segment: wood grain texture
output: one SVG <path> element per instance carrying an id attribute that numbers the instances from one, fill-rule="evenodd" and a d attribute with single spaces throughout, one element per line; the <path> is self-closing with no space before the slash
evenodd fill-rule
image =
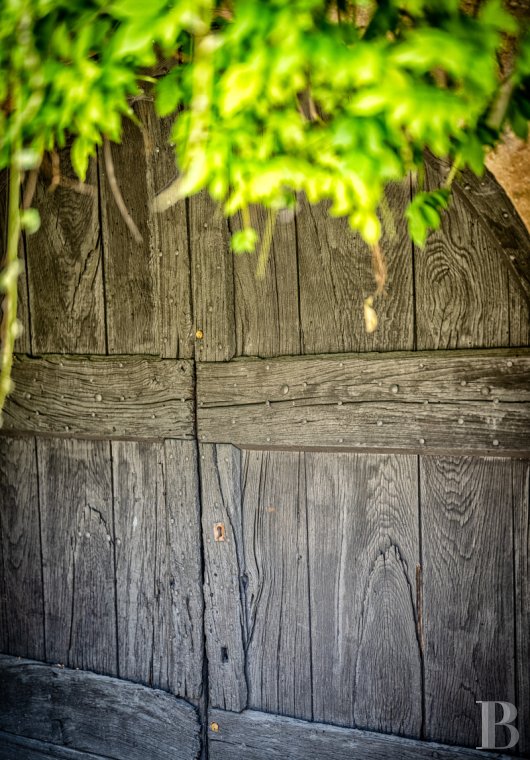
<path id="1" fill-rule="evenodd" d="M 25 657 L 44 659 L 44 614 L 39 521 L 38 481 L 35 442 L 33 438 L 21 439 L 0 438 L 0 544 L 1 572 L 0 588 L 2 595 L 0 621 L 0 651 Z"/>
<path id="2" fill-rule="evenodd" d="M 119 760 L 195 760 L 199 753 L 199 726 L 196 711 L 190 704 L 164 692 L 113 678 L 6 657 L 0 657 L 0 730 L 84 752 L 99 754 Z"/>
<path id="3" fill-rule="evenodd" d="M 500 258 L 496 242 L 487 228 L 479 220 L 480 215 L 463 200 L 460 193 L 455 192 L 449 210 L 443 215 L 441 229 L 430 235 L 424 248 L 415 248 L 415 283 L 418 350 L 505 346 L 509 344 L 508 286 L 507 272 Z M 426 190 L 436 189 L 443 185 L 448 170 L 443 164 L 426 161 Z"/>
<path id="4" fill-rule="evenodd" d="M 115 596 L 113 548 L 112 490 L 108 443 L 62 439 L 38 439 L 39 496 L 41 513 L 46 651 L 44 659 L 69 666 L 109 674 L 117 673 Z"/>
<path id="5" fill-rule="evenodd" d="M 49 356 L 40 359 L 18 356 L 14 358 L 13 377 L 16 387 L 4 410 L 4 430 L 88 437 L 114 437 L 157 438 L 172 437 L 191 438 L 194 430 L 193 394 L 193 364 L 188 360 L 159 360 L 152 357 L 129 357 L 111 358 L 88 356 Z"/>
<path id="6" fill-rule="evenodd" d="M 305 457 L 309 547 L 309 571 L 311 586 L 311 620 L 313 709 L 314 719 L 419 738 L 422 718 L 420 645 L 418 640 L 415 578 L 419 555 L 417 473 L 416 456 L 308 453 Z"/>
<path id="7" fill-rule="evenodd" d="M 198 699 L 201 692 L 202 664 L 202 606 L 196 461 L 194 445 L 186 443 L 150 444 L 138 442 L 112 442 L 115 529 L 116 533 L 116 576 L 119 655 L 118 670 L 120 677 L 171 690 L 182 696 Z"/>
<path id="8" fill-rule="evenodd" d="M 22 327 L 22 334 L 16 339 L 15 347 L 18 352 L 31 353 L 30 316 L 30 311 L 27 278 L 27 267 L 24 232 L 20 240 L 18 254 L 19 260 L 23 267 L 23 271 L 19 274 L 17 293 L 18 302 L 17 309 L 17 317 Z M 0 262 L 2 262 L 5 255 L 8 231 L 8 196 L 9 176 L 7 168 L 0 171 Z"/>
<path id="9" fill-rule="evenodd" d="M 409 182 L 387 189 L 387 199 L 394 221 L 394 235 L 389 230 L 383 237 L 381 246 L 388 265 L 387 294 L 377 299 L 375 304 L 379 319 L 379 327 L 373 334 L 366 333 L 363 314 L 363 300 L 375 290 L 370 251 L 359 236 L 353 233 L 346 219 L 330 219 L 324 205 L 311 206 L 304 196 L 300 197 L 297 215 L 298 249 L 300 281 L 300 314 L 302 338 L 302 353 L 313 354 L 328 352 L 407 350 L 413 348 L 413 299 L 412 248 L 406 229 L 403 214 L 410 197 Z"/>
<path id="10" fill-rule="evenodd" d="M 208 730 L 209 760 L 283 760 L 287 756 L 293 760 L 305 760 L 312 757 L 322 760 L 388 760 L 393 757 L 402 760 L 483 760 L 510 760 L 508 755 L 447 746 L 430 742 L 423 742 L 353 729 L 349 729 L 318 723 L 312 723 L 250 710 L 240 714 L 211 709 L 209 713 L 210 727 L 214 722 L 218 727 L 218 731 Z"/>
<path id="11" fill-rule="evenodd" d="M 420 488 L 422 532 L 424 620 L 425 724 L 426 738 L 479 747 L 481 717 L 476 700 L 496 700 L 515 701 L 514 644 L 514 617 L 512 501 L 512 466 L 509 460 L 467 458 L 438 458 L 422 457 L 420 463 Z"/>
<path id="12" fill-rule="evenodd" d="M 442 352 L 375 354 L 308 357 L 287 357 L 271 360 L 239 359 L 229 363 L 199 364 L 197 368 L 198 388 L 198 433 L 201 441 L 230 442 L 238 445 L 358 448 L 484 451 L 508 453 L 529 450 L 530 413 L 527 377 L 530 364 L 530 356 L 526 350 L 494 352 Z"/>
<path id="13" fill-rule="evenodd" d="M 515 460 L 512 464 L 513 470 L 514 540 L 515 598 L 515 612 L 516 628 L 515 632 L 516 656 L 516 683 L 517 687 L 516 702 L 518 710 L 518 726 L 520 734 L 518 749 L 521 753 L 530 754 L 530 467 L 529 463 Z"/>
<path id="14" fill-rule="evenodd" d="M 102 254 L 97 193 L 97 167 L 95 161 L 90 161 L 86 180 L 94 189 L 94 196 L 80 194 L 67 187 L 57 187 L 53 193 L 49 192 L 49 179 L 40 175 L 33 205 L 40 211 L 41 226 L 38 232 L 26 238 L 29 289 L 31 305 L 32 348 L 35 353 L 106 353 L 104 299 L 102 273 Z M 60 152 L 61 174 L 72 180 L 76 178 L 70 163 L 69 149 Z"/>
<path id="15" fill-rule="evenodd" d="M 159 281 L 157 305 L 159 328 L 156 338 L 159 342 L 159 352 L 164 357 L 192 358 L 194 350 L 193 324 L 191 300 L 189 244 L 188 234 L 186 202 L 181 200 L 163 213 L 150 213 L 151 226 L 150 230 L 155 257 L 158 256 Z M 139 105 L 138 112 L 144 128 L 144 147 L 146 159 L 146 173 L 147 189 L 150 200 L 175 179 L 177 173 L 174 148 L 170 144 L 173 118 L 158 119 L 153 103 L 146 101 Z"/>
<path id="16" fill-rule="evenodd" d="M 231 446 L 200 445 L 203 544 L 204 550 L 204 584 L 206 649 L 208 660 L 209 686 L 209 704 L 240 712 L 247 704 L 248 689 L 245 670 L 246 616 L 243 600 L 245 575 L 243 550 L 240 477 L 241 473 L 241 453 Z M 219 526 L 224 540 L 217 541 Z"/>
<path id="17" fill-rule="evenodd" d="M 309 607 L 309 583 L 307 549 L 308 534 L 305 497 L 303 454 L 296 452 L 276 452 L 244 451 L 243 456 L 243 518 L 246 574 L 248 579 L 246 594 L 248 617 L 247 674 L 249 689 L 249 706 L 271 712 L 310 719 L 312 715 L 311 650 L 311 621 Z"/>
<path id="18" fill-rule="evenodd" d="M 228 226 L 221 209 L 210 197 L 207 192 L 204 191 L 189 199 L 189 229 L 192 267 L 193 297 L 196 336 L 203 336 L 196 338 L 195 351 L 196 358 L 205 361 L 224 361 L 234 356 L 236 346 L 234 300 L 233 252 L 230 250 Z"/>
<path id="19" fill-rule="evenodd" d="M 108 760 L 101 755 L 96 755 L 92 753 L 79 752 L 75 750 L 64 748 L 57 745 L 32 739 L 23 738 L 6 732 L 0 731 L 0 760 L 48 760 L 51 758 L 54 760 Z"/>
<path id="20" fill-rule="evenodd" d="M 298 297 L 298 278 L 295 212 L 284 211 L 279 213 L 273 236 L 266 273 L 262 280 L 256 277 L 258 254 L 243 254 L 234 256 L 235 304 L 236 354 L 266 357 L 278 355 L 294 355 L 300 353 L 300 331 Z M 262 240 L 266 222 L 266 212 L 260 207 L 251 209 L 251 222 Z M 234 231 L 243 227 L 239 216 L 233 224 Z"/>

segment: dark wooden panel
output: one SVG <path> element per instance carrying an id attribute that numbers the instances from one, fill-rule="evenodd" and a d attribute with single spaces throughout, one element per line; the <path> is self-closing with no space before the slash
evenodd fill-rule
<path id="1" fill-rule="evenodd" d="M 475 746 L 480 745 L 480 714 L 476 700 L 496 700 L 515 701 L 514 646 L 514 617 L 512 499 L 512 466 L 509 460 L 422 457 L 420 462 L 424 609 L 425 731 L 428 739 Z"/>
<path id="2" fill-rule="evenodd" d="M 112 442 L 116 538 L 116 576 L 119 654 L 119 673 L 121 677 L 177 691 L 180 695 L 195 698 L 200 697 L 202 668 L 202 599 L 200 577 L 200 558 L 196 463 L 194 444 L 152 444 L 133 442 Z"/>
<path id="3" fill-rule="evenodd" d="M 24 235 L 22 235 L 20 241 L 18 254 L 19 260 L 23 266 L 23 270 L 19 276 L 18 283 L 18 300 L 17 317 L 22 327 L 23 333 L 16 339 L 15 346 L 16 350 L 21 352 L 30 353 L 31 349 L 30 320 L 29 318 L 30 314 L 28 290 L 25 245 Z M 8 190 L 9 176 L 8 171 L 5 169 L 0 172 L 0 261 L 2 261 L 6 251 L 8 228 Z"/>
<path id="4" fill-rule="evenodd" d="M 112 489 L 108 442 L 55 439 L 38 439 L 37 444 L 39 475 L 39 496 L 41 508 L 46 647 L 46 660 L 84 669 L 115 674 L 117 666 L 113 542 Z"/>
<path id="5" fill-rule="evenodd" d="M 249 706 L 272 712 L 307 718 L 312 718 L 311 658 L 311 628 L 307 547 L 307 519 L 306 514 L 303 454 L 296 452 L 273 452 L 247 451 L 243 454 L 243 520 L 247 581 L 246 594 L 248 613 L 247 671 L 249 690 Z"/>
<path id="6" fill-rule="evenodd" d="M 210 197 L 207 192 L 203 191 L 189 200 L 189 229 L 192 264 L 193 296 L 196 336 L 196 357 L 204 361 L 221 361 L 233 358 L 235 351 L 235 324 L 234 303 L 233 254 L 229 246 L 229 234 L 227 222 L 223 215 L 222 210 Z"/>
<path id="7" fill-rule="evenodd" d="M 270 715 L 261 712 L 247 711 L 239 714 L 212 709 L 209 714 L 210 728 L 208 732 L 210 760 L 284 760 L 287 756 L 293 760 L 312 758 L 323 760 L 388 760 L 393 757 L 402 760 L 509 760 L 511 756 L 407 739 L 317 723 L 310 723 L 290 718 Z"/>
<path id="8" fill-rule="evenodd" d="M 412 247 L 408 237 L 403 213 L 410 199 L 410 188 L 407 182 L 388 188 L 387 199 L 394 220 L 395 232 L 387 231 L 382 240 L 381 247 L 388 264 L 387 295 L 377 299 L 376 308 L 379 318 L 379 326 L 374 333 L 368 334 L 365 329 L 363 313 L 363 300 L 375 290 L 370 251 L 359 236 L 353 233 L 346 219 L 330 219 L 324 205 L 311 206 L 304 197 L 300 196 L 297 217 L 298 246 L 300 279 L 300 313 L 302 337 L 302 352 L 308 354 L 327 352 L 406 350 L 414 348 L 413 313 Z"/>
<path id="9" fill-rule="evenodd" d="M 164 692 L 112 678 L 12 658 L 0 657 L 0 730 L 76 750 L 121 760 L 195 760 L 199 754 L 199 724 L 195 709 L 188 703 Z"/>
<path id="10" fill-rule="evenodd" d="M 44 659 L 44 616 L 37 472 L 37 463 L 34 439 L 16 440 L 8 438 L 0 438 L 0 555 L 2 559 L 0 587 L 2 594 L 0 621 L 1 625 L 0 640 L 1 651 L 15 655 Z"/>
<path id="11" fill-rule="evenodd" d="M 165 357 L 192 358 L 194 349 L 193 322 L 192 315 L 189 247 L 186 202 L 181 200 L 162 213 L 150 213 L 150 231 L 155 260 L 158 255 L 159 289 L 156 307 L 158 312 L 159 332 L 153 339 L 159 341 L 159 353 Z M 148 194 L 151 199 L 174 179 L 177 173 L 174 148 L 170 146 L 173 118 L 158 119 L 152 103 L 146 101 L 138 106 L 139 115 L 144 127 L 144 147 L 146 159 L 146 177 Z"/>
<path id="12" fill-rule="evenodd" d="M 529 392 L 527 378 L 530 366 L 530 356 L 526 350 L 494 352 L 430 352 L 411 354 L 380 354 L 307 357 L 288 357 L 271 360 L 238 360 L 228 363 L 198 364 L 198 423 L 200 440 L 259 446 L 288 446 L 409 450 L 413 449 L 509 452 L 528 451 L 530 424 Z"/>
<path id="13" fill-rule="evenodd" d="M 267 269 L 263 279 L 258 279 L 256 275 L 258 254 L 235 255 L 234 266 L 236 316 L 237 355 L 263 356 L 300 354 L 300 329 L 299 320 L 296 227 L 293 212 L 284 211 L 279 213 L 272 241 Z M 260 206 L 251 210 L 251 220 L 262 241 L 266 223 L 266 213 Z M 233 228 L 241 229 L 241 223 L 239 218 Z"/>
<path id="14" fill-rule="evenodd" d="M 515 633 L 516 651 L 516 680 L 517 688 L 516 703 L 518 710 L 518 725 L 520 733 L 519 751 L 530 755 L 530 466 L 528 462 L 513 461 L 514 525 L 515 603 L 516 629 Z"/>
<path id="15" fill-rule="evenodd" d="M 420 646 L 416 626 L 416 568 L 419 563 L 417 464 L 415 456 L 307 453 L 305 457 L 309 546 L 309 571 L 311 583 L 311 628 L 314 719 L 323 721 L 419 737 L 422 719 Z"/>
<path id="16" fill-rule="evenodd" d="M 417 331 L 417 346 L 418 350 L 500 346 L 509 345 L 508 289 L 507 273 L 490 232 L 480 223 L 479 214 L 465 202 L 461 192 L 455 192 L 449 210 L 444 214 L 440 231 L 431 234 L 425 247 L 415 249 L 415 276 Z M 443 185 L 448 167 L 428 161 L 426 165 L 426 189 L 436 189 Z"/>
<path id="17" fill-rule="evenodd" d="M 108 760 L 102 756 L 61 747 L 56 745 L 32 739 L 23 738 L 6 732 L 0 731 L 0 760 L 48 760 L 51 758 L 54 760 Z"/>
<path id="18" fill-rule="evenodd" d="M 34 203 L 41 215 L 41 227 L 37 233 L 26 237 L 29 288 L 31 303 L 32 348 L 34 352 L 105 353 L 106 348 L 101 243 L 97 194 L 97 167 L 95 161 L 90 161 L 86 181 L 93 187 L 94 195 L 79 194 L 68 187 L 57 187 L 53 193 L 48 192 L 50 180 L 41 174 L 37 186 Z M 69 149 L 60 152 L 60 171 L 70 180 L 76 179 L 69 160 Z"/>
<path id="19" fill-rule="evenodd" d="M 83 357 L 49 356 L 39 359 L 15 356 L 13 372 L 16 390 L 7 402 L 4 412 L 4 429 L 20 432 L 34 432 L 85 437 L 118 437 L 153 438 L 174 437 L 191 438 L 194 428 L 193 395 L 193 364 L 188 360 L 173 361 L 142 357 L 111 358 L 88 356 Z"/>
<path id="20" fill-rule="evenodd" d="M 243 550 L 240 478 L 241 472 L 240 451 L 230 446 L 207 445 L 200 445 L 201 466 L 202 526 L 203 530 L 204 566 L 205 624 L 209 679 L 209 699 L 211 705 L 239 711 L 247 705 L 247 689 L 244 644 L 246 640 L 246 623 L 243 599 L 245 576 Z"/>

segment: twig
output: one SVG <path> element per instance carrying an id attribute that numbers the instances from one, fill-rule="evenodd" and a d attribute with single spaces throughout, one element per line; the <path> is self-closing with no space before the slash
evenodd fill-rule
<path id="1" fill-rule="evenodd" d="M 503 82 L 500 88 L 498 96 L 491 110 L 487 120 L 487 125 L 494 130 L 498 130 L 502 127 L 513 91 L 515 88 L 515 78 L 511 76 Z"/>
<path id="2" fill-rule="evenodd" d="M 36 189 L 39 170 L 39 165 L 30 171 L 26 184 L 24 191 L 22 203 L 22 208 L 26 209 L 30 208 Z"/>
<path id="3" fill-rule="evenodd" d="M 371 246 L 372 262 L 376 287 L 375 295 L 379 295 L 383 293 L 387 277 L 387 268 L 385 258 L 378 242 Z"/>
<path id="4" fill-rule="evenodd" d="M 142 236 L 130 214 L 123 199 L 121 192 L 116 179 L 110 144 L 108 139 L 104 137 L 103 150 L 107 175 L 114 199 L 122 217 L 134 238 L 137 243 L 143 243 Z"/>

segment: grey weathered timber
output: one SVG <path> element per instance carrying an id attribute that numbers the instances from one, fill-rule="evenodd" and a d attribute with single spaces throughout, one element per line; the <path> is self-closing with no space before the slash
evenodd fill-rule
<path id="1" fill-rule="evenodd" d="M 498 246 L 490 230 L 481 224 L 478 214 L 471 214 L 460 193 L 455 192 L 449 210 L 443 214 L 441 230 L 430 235 L 424 248 L 415 247 L 415 277 L 417 350 L 483 347 L 509 346 L 508 281 L 507 271 L 499 255 Z M 426 189 L 436 189 L 444 184 L 448 168 L 441 163 L 428 160 L 426 164 Z"/>
<path id="2" fill-rule="evenodd" d="M 15 346 L 18 351 L 29 353 L 31 349 L 31 339 L 29 322 L 30 314 L 27 280 L 25 242 L 25 232 L 20 239 L 18 253 L 19 261 L 22 265 L 22 270 L 18 279 L 17 296 L 18 300 L 17 309 L 17 316 L 22 328 L 22 333 L 16 340 Z M 2 262 L 5 255 L 8 231 L 8 211 L 9 195 L 8 191 L 9 181 L 9 174 L 7 169 L 3 169 L 0 173 L 0 262 Z"/>
<path id="3" fill-rule="evenodd" d="M 414 317 L 412 263 L 412 247 L 407 234 L 403 213 L 410 198 L 409 180 L 388 188 L 387 198 L 395 229 L 386 231 L 381 243 L 381 249 L 387 262 L 388 276 L 385 295 L 376 299 L 375 305 L 379 318 L 379 329 L 371 334 L 366 333 L 363 314 L 363 300 L 375 291 L 375 286 L 370 250 L 350 228 L 346 219 L 330 219 L 325 205 L 310 206 L 305 196 L 300 196 L 297 214 L 301 335 L 302 339 L 302 353 L 313 354 L 328 352 L 407 350 L 413 348 L 413 323 Z"/>
<path id="4" fill-rule="evenodd" d="M 305 760 L 312 757 L 321 760 L 389 760 L 395 758 L 402 760 L 507 760 L 515 756 L 447 746 L 431 742 L 423 742 L 364 731 L 302 721 L 286 717 L 274 716 L 255 711 L 246 711 L 240 714 L 211 709 L 209 713 L 210 728 L 208 734 L 210 760 L 283 760 L 287 757 L 293 760 Z M 216 730 L 212 730 L 212 723 Z"/>
<path id="5" fill-rule="evenodd" d="M 8 400 L 4 412 L 4 429 L 9 431 L 89 437 L 127 437 L 157 439 L 168 437 L 192 438 L 194 429 L 193 396 L 193 363 L 188 360 L 171 361 L 144 356 L 131 357 L 61 356 L 49 356 L 38 358 L 15 356 L 13 371 L 15 390 Z"/>
<path id="6" fill-rule="evenodd" d="M 155 337 L 158 341 L 160 354 L 165 357 L 192 358 L 194 349 L 194 343 L 191 301 L 189 245 L 186 202 L 181 200 L 163 212 L 150 214 L 150 230 L 155 257 L 159 262 L 159 292 L 156 306 L 158 311 L 159 331 Z M 146 101 L 138 104 L 138 112 L 142 122 L 147 174 L 146 178 L 148 195 L 151 200 L 176 177 L 175 151 L 170 144 L 173 118 L 158 119 L 152 102 Z"/>
<path id="7" fill-rule="evenodd" d="M 418 622 L 416 575 L 419 557 L 417 464 L 415 456 L 324 453 L 304 454 L 308 518 L 313 714 L 316 720 L 418 737 L 421 729 L 421 645 Z"/>
<path id="8" fill-rule="evenodd" d="M 530 748 L 530 466 L 528 462 L 514 460 L 512 464 L 513 470 L 514 539 L 515 603 L 515 614 L 516 628 L 515 633 L 516 655 L 516 683 L 517 687 L 516 702 L 518 710 L 518 723 L 520 734 L 519 751 L 529 754 Z"/>
<path id="9" fill-rule="evenodd" d="M 196 712 L 192 705 L 164 692 L 128 682 L 91 673 L 54 667 L 30 661 L 0 656 L 0 730 L 71 749 L 121 760 L 195 760 L 199 753 L 199 725 Z"/>
<path id="10" fill-rule="evenodd" d="M 53 192 L 49 192 L 50 178 L 41 174 L 38 180 L 34 203 L 40 213 L 41 226 L 36 234 L 27 236 L 26 242 L 31 313 L 32 348 L 35 353 L 106 353 L 104 298 L 102 272 L 102 256 L 97 187 L 97 163 L 93 159 L 89 165 L 86 182 L 93 188 L 93 195 L 80 194 L 69 187 L 58 186 Z M 59 152 L 61 174 L 72 182 L 77 181 L 69 160 L 69 149 Z"/>
<path id="11" fill-rule="evenodd" d="M 233 358 L 235 351 L 235 321 L 234 304 L 233 253 L 230 249 L 228 225 L 220 206 L 213 201 L 206 190 L 189 199 L 189 228 L 193 289 L 193 300 L 196 336 L 195 356 L 202 361 L 221 361 Z"/>
<path id="12" fill-rule="evenodd" d="M 15 655 L 44 659 L 44 616 L 40 534 L 36 451 L 34 438 L 14 439 L 5 437 L 0 439 L 0 553 L 2 573 L 0 584 L 0 650 Z"/>
<path id="13" fill-rule="evenodd" d="M 236 255 L 233 262 L 235 287 L 235 326 L 237 339 L 236 354 L 267 357 L 277 355 L 294 355 L 300 353 L 300 337 L 296 227 L 293 211 L 279 212 L 275 226 L 265 275 L 261 279 L 256 276 L 258 254 Z M 266 213 L 260 206 L 251 210 L 251 221 L 262 242 L 266 224 Z M 240 217 L 233 223 L 233 229 L 240 229 L 242 225 Z"/>
<path id="14" fill-rule="evenodd" d="M 508 459 L 457 457 L 438 458 L 422 457 L 420 461 L 420 487 L 422 534 L 424 622 L 425 734 L 427 739 L 474 746 L 480 745 L 481 714 L 477 700 L 496 700 L 515 701 L 513 560 L 512 465 Z M 499 730 L 499 742 L 503 744 L 503 734 Z"/>
<path id="15" fill-rule="evenodd" d="M 23 738 L 6 732 L 0 731 L 0 760 L 48 760 L 51 758 L 54 760 L 109 760 L 101 755 L 96 755 L 92 753 L 79 752 L 76 750 L 69 749 L 53 744 L 32 739 Z"/>
<path id="16" fill-rule="evenodd" d="M 523 350 L 465 351 L 320 356 L 316 357 L 289 357 L 267 360 L 238 359 L 228 363 L 199 364 L 197 368 L 198 390 L 198 433 L 201 441 L 233 443 L 237 445 L 314 447 L 447 451 L 490 452 L 496 453 L 527 452 L 530 447 L 530 396 L 527 379 L 530 367 L 530 353 Z"/>
<path id="17" fill-rule="evenodd" d="M 296 717 L 312 718 L 311 653 L 311 616 L 309 608 L 308 533 L 305 496 L 304 454 L 297 452 L 273 452 L 245 451 L 242 458 L 243 516 L 246 582 L 246 598 L 248 614 L 247 674 L 249 689 L 249 707 Z"/>
<path id="18" fill-rule="evenodd" d="M 195 447 L 192 443 L 149 444 L 144 442 L 112 442 L 114 499 L 117 623 L 118 653 L 118 672 L 121 677 L 174 691 L 181 696 L 198 699 L 201 692 L 202 662 L 202 607 L 196 460 Z"/>
<path id="19" fill-rule="evenodd" d="M 247 688 L 244 644 L 246 640 L 246 625 L 244 605 L 242 601 L 245 577 L 241 520 L 240 451 L 230 446 L 200 445 L 200 454 L 203 544 L 204 550 L 204 583 L 206 650 L 208 659 L 209 685 L 209 703 L 214 706 L 239 711 L 247 705 Z"/>
<path id="20" fill-rule="evenodd" d="M 65 665 L 114 675 L 117 671 L 116 627 L 113 545 L 112 489 L 108 442 L 61 439 L 37 439 L 41 520 L 46 648 L 45 659 Z"/>

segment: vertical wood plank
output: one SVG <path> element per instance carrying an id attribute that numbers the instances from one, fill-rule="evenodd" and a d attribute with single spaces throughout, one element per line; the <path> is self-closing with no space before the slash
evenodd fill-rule
<path id="1" fill-rule="evenodd" d="M 233 358 L 235 351 L 235 326 L 234 303 L 233 254 L 230 249 L 228 226 L 220 208 L 215 204 L 205 190 L 189 200 L 189 230 L 191 251 L 195 329 L 200 336 L 196 341 L 196 359 L 204 361 L 221 361 Z"/>
<path id="2" fill-rule="evenodd" d="M 248 584 L 246 592 L 248 615 L 247 670 L 249 685 L 249 707 L 290 716 L 312 719 L 311 660 L 307 534 L 303 454 L 296 452 L 244 451 L 243 456 L 243 515 L 244 539 Z"/>
<path id="3" fill-rule="evenodd" d="M 0 443 L 0 556 L 2 560 L 1 571 L 2 578 L 0 588 L 3 598 L 0 604 L 2 629 L 0 636 L 1 651 L 15 655 L 44 660 L 44 617 L 38 494 L 37 464 L 34 438 L 14 439 L 2 437 Z"/>
<path id="4" fill-rule="evenodd" d="M 265 357 L 281 355 L 295 355 L 300 353 L 300 327 L 299 323 L 296 227 L 293 212 L 284 212 L 279 214 L 275 228 L 265 277 L 259 280 L 256 275 L 258 254 L 235 255 L 234 264 L 237 348 L 235 354 Z M 262 239 L 266 222 L 266 212 L 259 206 L 251 210 L 252 224 Z M 234 225 L 235 229 L 241 229 L 242 223 L 239 216 Z"/>
<path id="5" fill-rule="evenodd" d="M 239 450 L 229 445 L 200 444 L 201 466 L 202 520 L 205 576 L 204 583 L 206 646 L 208 661 L 209 685 L 209 705 L 236 711 L 244 709 L 247 704 L 247 689 L 244 644 L 246 637 L 245 607 L 242 598 L 245 581 L 241 516 L 241 491 L 240 487 L 241 455 Z"/>
<path id="6" fill-rule="evenodd" d="M 508 279 L 509 302 L 508 309 L 510 346 L 517 347 L 525 347 L 530 345 L 530 305 L 523 295 L 520 288 L 514 280 L 514 275 L 509 272 Z"/>
<path id="7" fill-rule="evenodd" d="M 18 255 L 23 268 L 18 280 L 18 300 L 17 317 L 23 328 L 22 334 L 15 340 L 15 351 L 23 353 L 31 353 L 30 318 L 27 279 L 27 272 L 24 235 L 22 235 L 20 241 Z M 8 169 L 3 169 L 0 173 L 0 263 L 4 259 L 7 243 L 8 228 L 9 176 Z"/>
<path id="8" fill-rule="evenodd" d="M 311 613 L 314 719 L 416 737 L 420 735 L 422 717 L 420 644 L 418 640 L 415 577 L 419 551 L 416 457 L 403 455 L 339 454 L 306 453 Z"/>
<path id="9" fill-rule="evenodd" d="M 41 509 L 46 643 L 46 659 L 72 667 L 115 675 L 117 663 L 114 580 L 111 471 L 108 442 L 59 439 L 36 439 L 39 473 L 39 494 Z"/>
<path id="10" fill-rule="evenodd" d="M 440 458 L 422 457 L 420 461 L 425 654 L 425 720 L 426 738 L 462 745 L 480 746 L 480 710 L 476 700 L 502 700 L 514 702 L 514 612 L 512 520 L 512 473 L 510 460 L 487 458 Z"/>
<path id="11" fill-rule="evenodd" d="M 465 201 L 465 187 L 455 186 L 450 208 L 443 216 L 440 230 L 430 235 L 424 248 L 415 248 L 417 350 L 502 346 L 509 345 L 508 296 L 507 273 L 494 243 Z M 447 169 L 428 161 L 426 165 L 426 189 L 436 189 L 444 184 Z"/>
<path id="12" fill-rule="evenodd" d="M 516 650 L 516 682 L 517 686 L 516 703 L 518 711 L 518 726 L 520 734 L 520 741 L 516 749 L 522 754 L 530 754 L 530 462 L 517 460 L 512 462 L 513 472 L 514 517 L 515 606 L 516 624 L 515 634 Z"/>
<path id="13" fill-rule="evenodd" d="M 155 625 L 153 667 L 153 685 L 189 699 L 200 699 L 202 686 L 203 638 L 203 615 L 199 489 L 197 467 L 196 444 L 191 441 L 166 440 L 164 444 L 163 460 L 164 476 L 164 493 L 163 510 L 157 513 L 156 539 L 155 594 Z"/>
<path id="14" fill-rule="evenodd" d="M 53 193 L 49 193 L 49 179 L 40 175 L 33 204 L 40 212 L 41 226 L 37 233 L 26 236 L 28 275 L 31 309 L 32 344 L 34 353 L 106 353 L 102 268 L 102 257 L 97 194 L 97 166 L 95 161 L 90 161 L 86 182 L 93 187 L 93 196 L 80 194 L 67 187 L 57 187 Z M 60 151 L 60 171 L 69 180 L 76 180 L 69 158 L 69 150 Z"/>
<path id="15" fill-rule="evenodd" d="M 143 242 L 136 242 L 120 214 L 111 191 L 104 160 L 100 157 L 100 184 L 102 208 L 102 232 L 104 248 L 108 346 L 109 353 L 134 353 L 159 354 L 158 298 L 159 294 L 159 259 L 154 244 L 154 238 L 149 208 L 150 198 L 147 180 L 148 163 L 142 131 L 128 120 L 124 120 L 122 144 L 111 148 L 116 179 L 127 208 L 143 238 Z M 141 121 L 142 104 L 136 104 L 135 112 Z M 131 178 L 131 167 L 134 167 L 134 179 Z"/>
<path id="16" fill-rule="evenodd" d="M 112 442 L 116 539 L 116 570 L 120 677 L 167 689 L 181 696 L 198 699 L 201 692 L 202 664 L 202 607 L 196 457 L 193 442 L 173 442 L 162 444 L 131 442 Z"/>
<path id="17" fill-rule="evenodd" d="M 352 232 L 346 219 L 330 219 L 324 205 L 311 206 L 304 196 L 300 196 L 297 217 L 300 282 L 300 314 L 302 338 L 302 353 L 310 354 L 330 352 L 404 350 L 412 349 L 414 340 L 413 304 L 412 250 L 403 216 L 404 210 L 409 200 L 409 183 L 405 182 L 388 188 L 387 199 L 394 220 L 395 234 L 386 233 L 380 244 L 388 265 L 387 294 L 377 299 L 375 306 L 379 317 L 379 326 L 373 334 L 366 333 L 363 314 L 363 300 L 375 290 L 370 252 L 359 236 Z"/>

